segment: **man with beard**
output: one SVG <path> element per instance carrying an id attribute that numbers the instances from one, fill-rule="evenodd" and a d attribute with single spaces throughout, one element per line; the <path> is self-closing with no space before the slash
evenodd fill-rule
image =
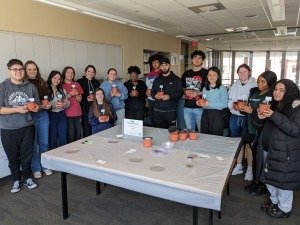
<path id="1" fill-rule="evenodd" d="M 156 127 L 161 128 L 168 128 L 173 125 L 176 125 L 176 120 L 177 116 L 176 112 L 177 104 L 178 100 L 182 97 L 183 93 L 182 84 L 180 78 L 175 75 L 170 69 L 170 62 L 168 58 L 164 58 L 160 60 L 160 64 L 161 74 L 154 80 L 152 88 L 151 93 L 152 98 L 155 99 L 154 115 Z"/>
<path id="2" fill-rule="evenodd" d="M 207 69 L 202 68 L 203 61 L 205 60 L 205 53 L 199 50 L 196 50 L 191 54 L 192 68 L 184 73 L 181 79 L 185 94 L 184 117 L 187 129 L 192 131 L 196 130 L 196 125 L 199 132 L 201 131 L 201 117 L 203 112 L 203 108 L 197 105 L 196 106 L 196 101 L 201 98 L 202 92 L 203 87 L 205 86 L 205 82 L 207 74 Z"/>

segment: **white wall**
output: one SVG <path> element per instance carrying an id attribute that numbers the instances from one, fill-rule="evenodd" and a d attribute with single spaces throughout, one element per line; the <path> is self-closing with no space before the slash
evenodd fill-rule
<path id="1" fill-rule="evenodd" d="M 84 70 L 87 65 L 91 64 L 95 66 L 97 71 L 96 78 L 106 78 L 107 70 L 112 67 L 117 69 L 119 78 L 123 78 L 123 48 L 119 46 L 88 42 L 79 41 L 26 34 L 0 31 L 0 82 L 1 82 L 8 77 L 6 63 L 13 58 L 17 58 L 22 60 L 24 64 L 27 60 L 32 60 L 37 63 L 44 79 L 46 79 L 51 71 L 52 70 L 62 71 L 65 66 L 71 66 L 75 69 L 76 73 L 75 79 L 81 78 L 84 74 Z"/>

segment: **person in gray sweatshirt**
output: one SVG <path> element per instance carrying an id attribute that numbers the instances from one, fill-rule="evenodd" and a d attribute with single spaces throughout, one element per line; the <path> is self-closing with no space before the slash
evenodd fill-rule
<path id="1" fill-rule="evenodd" d="M 1 83 L 0 84 L 0 117 L 1 139 L 5 153 L 6 153 L 9 163 L 9 167 L 11 171 L 14 181 L 11 193 L 15 193 L 20 191 L 21 182 L 30 189 L 37 187 L 37 184 L 30 178 L 32 153 L 35 132 L 34 127 L 34 122 L 31 113 L 35 113 L 41 109 L 39 97 L 37 89 L 33 84 L 24 79 L 24 69 L 22 61 L 16 59 L 12 59 L 7 63 L 8 73 L 10 77 Z M 35 103 L 31 103 L 32 107 L 26 102 L 33 101 Z M 21 166 L 22 172 L 20 169 Z"/>

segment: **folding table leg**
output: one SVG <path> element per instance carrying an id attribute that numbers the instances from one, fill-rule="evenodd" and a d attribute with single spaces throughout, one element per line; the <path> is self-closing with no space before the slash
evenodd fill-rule
<path id="1" fill-rule="evenodd" d="M 193 210 L 193 225 L 198 225 L 198 207 L 195 207 L 194 205 Z"/>
<path id="2" fill-rule="evenodd" d="M 230 193 L 230 185 L 228 180 L 227 187 L 227 195 L 231 194 Z"/>
<path id="3" fill-rule="evenodd" d="M 61 172 L 61 182 L 62 198 L 62 203 L 63 215 L 63 219 L 67 219 L 68 217 L 68 206 L 67 189 L 67 177 L 66 179 L 67 173 L 63 172 Z"/>
<path id="4" fill-rule="evenodd" d="M 96 195 L 100 195 L 101 194 L 100 183 L 99 181 L 96 181 Z"/>
<path id="5" fill-rule="evenodd" d="M 209 225 L 213 225 L 213 210 L 211 209 L 209 209 Z"/>

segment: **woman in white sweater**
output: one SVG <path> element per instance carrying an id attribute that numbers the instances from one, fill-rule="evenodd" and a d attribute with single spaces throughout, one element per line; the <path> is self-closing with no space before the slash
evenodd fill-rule
<path id="1" fill-rule="evenodd" d="M 229 121 L 229 125 L 230 131 L 232 137 L 236 137 L 246 135 L 247 127 L 247 118 L 246 113 L 240 112 L 234 103 L 239 100 L 243 100 L 247 101 L 250 91 L 250 89 L 257 86 L 257 82 L 251 75 L 251 69 L 247 64 L 243 64 L 238 67 L 237 71 L 239 78 L 231 87 L 229 91 L 229 98 L 228 107 L 231 113 Z M 246 150 L 248 167 L 245 176 L 245 180 L 251 181 L 253 180 L 252 165 L 252 154 L 249 146 L 248 145 Z M 242 148 L 238 157 L 237 164 L 232 173 L 232 175 L 243 174 L 242 162 L 244 151 Z"/>

